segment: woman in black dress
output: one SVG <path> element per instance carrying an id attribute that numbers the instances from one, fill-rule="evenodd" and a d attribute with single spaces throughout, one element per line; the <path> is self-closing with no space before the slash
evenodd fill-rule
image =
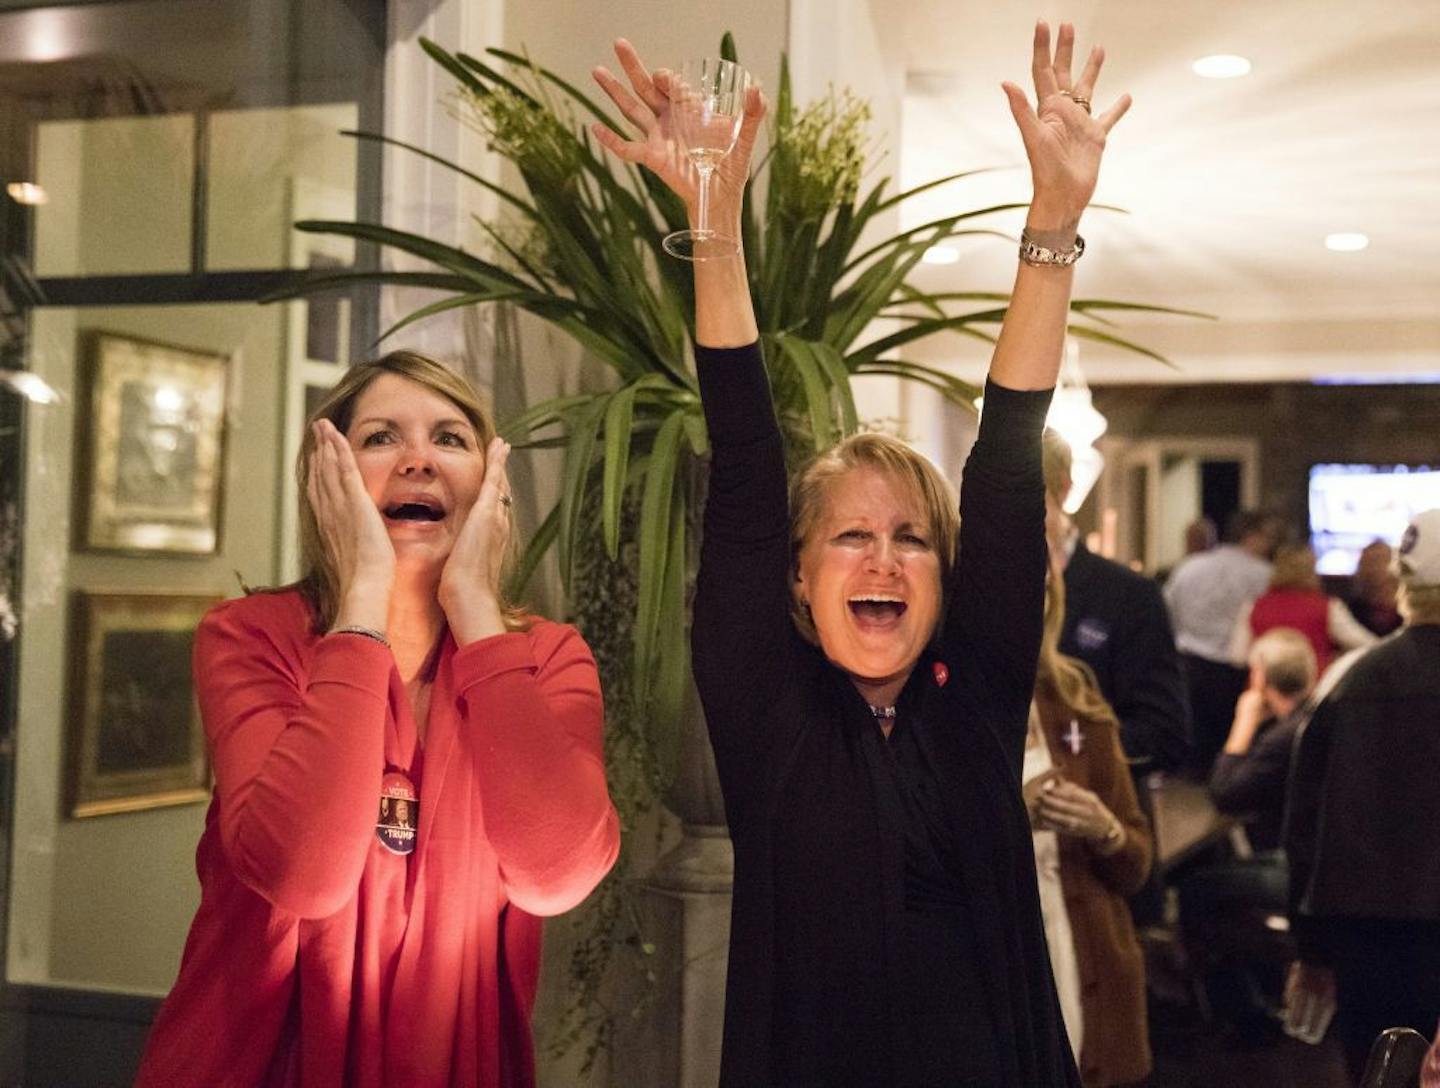
<path id="1" fill-rule="evenodd" d="M 1012 300 L 992 361 L 980 434 L 963 474 L 957 556 L 954 512 L 932 465 L 897 442 L 866 436 L 845 441 L 800 476 L 790 497 L 742 256 L 695 264 L 697 365 L 713 454 L 693 630 L 694 669 L 717 759 L 736 854 L 722 1077 L 724 1085 L 1071 1086 L 1079 1083 L 1058 1011 L 1041 922 L 1020 773 L 1041 631 L 1046 557 L 1040 435 L 1060 362 L 1082 212 L 1093 194 L 1106 134 L 1130 105 L 1128 96 L 1092 118 L 1089 100 L 1104 56 L 1097 48 L 1072 81 L 1073 28 L 1062 23 L 1052 55 L 1049 28 L 1040 22 L 1034 36 L 1035 109 L 1013 83 L 1003 85 L 1031 164 L 1034 188 Z M 619 157 L 648 167 L 696 211 L 696 185 L 677 150 L 670 119 L 669 72 L 648 72 L 628 42 L 615 47 L 629 87 L 601 68 L 595 78 L 642 135 L 630 142 L 597 125 L 594 135 Z M 765 102 L 752 87 L 737 145 L 712 178 L 711 219 L 738 237 L 739 210 Z"/>

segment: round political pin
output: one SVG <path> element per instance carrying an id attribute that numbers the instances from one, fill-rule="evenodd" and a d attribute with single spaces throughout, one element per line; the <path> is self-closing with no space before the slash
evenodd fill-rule
<path id="1" fill-rule="evenodd" d="M 947 684 L 949 677 L 949 671 L 947 666 L 942 661 L 937 661 L 933 663 L 933 673 L 935 681 L 941 688 Z"/>
<path id="2" fill-rule="evenodd" d="M 390 771 L 383 776 L 376 833 L 382 845 L 393 853 L 403 855 L 411 854 L 415 849 L 418 824 L 419 801 L 415 787 L 407 776 L 397 771 Z"/>

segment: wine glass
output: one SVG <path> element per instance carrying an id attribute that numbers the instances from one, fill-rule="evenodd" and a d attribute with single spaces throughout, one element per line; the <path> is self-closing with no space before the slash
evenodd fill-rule
<path id="1" fill-rule="evenodd" d="M 746 71 L 734 62 L 713 57 L 686 61 L 673 81 L 670 94 L 672 115 L 683 152 L 699 174 L 699 206 L 695 229 L 673 232 L 663 239 L 664 250 L 677 258 L 699 261 L 733 256 L 739 249 L 739 240 L 710 228 L 708 213 L 709 183 L 714 170 L 735 144 L 741 123 L 748 80 Z"/>

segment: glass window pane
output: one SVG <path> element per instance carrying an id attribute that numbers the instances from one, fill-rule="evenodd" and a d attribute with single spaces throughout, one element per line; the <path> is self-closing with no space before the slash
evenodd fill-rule
<path id="1" fill-rule="evenodd" d="M 193 857 L 206 812 L 204 803 L 163 804 L 156 793 L 154 808 L 70 818 L 75 784 L 103 777 L 72 766 L 68 753 L 89 726 L 77 708 L 86 688 L 99 684 L 109 707 L 113 691 L 108 644 L 99 669 L 79 645 L 73 625 L 84 594 L 136 593 L 164 603 L 185 595 L 237 596 L 240 578 L 253 587 L 276 582 L 283 524 L 293 533 L 294 476 L 282 462 L 293 458 L 302 424 L 288 403 L 301 397 L 286 387 L 303 379 L 287 365 L 284 307 L 232 304 L 41 309 L 34 312 L 29 360 L 35 372 L 66 395 L 62 403 L 34 408 L 26 428 L 27 508 L 23 532 L 25 555 L 19 707 L 23 741 L 18 747 L 13 878 L 7 961 L 10 981 L 163 994 L 173 980 L 198 896 Z M 68 547 L 93 490 L 124 473 L 126 441 L 112 458 L 99 450 L 88 460 L 83 452 L 91 439 L 105 432 L 106 412 L 91 357 L 99 333 L 157 355 L 180 352 L 226 359 L 226 431 L 220 453 L 219 540 L 213 553 L 195 556 L 155 551 L 102 551 Z M 140 706 L 150 730 L 168 729 L 169 705 L 139 683 L 124 687 L 121 709 Z M 132 517 L 163 516 L 175 503 L 128 502 Z M 150 752 L 171 732 L 142 732 L 139 751 Z M 112 461 L 120 462 L 120 474 L 91 470 Z M 116 738 L 114 721 L 107 714 L 99 728 Z M 64 665 L 76 659 L 86 660 L 75 674 Z M 147 803 L 144 790 L 130 798 L 135 806 Z"/>
<path id="2" fill-rule="evenodd" d="M 355 103 L 329 104 L 215 112 L 209 119 L 210 144 L 207 203 L 207 267 L 212 270 L 349 265 L 353 259 L 353 242 L 341 239 L 323 239 L 293 231 L 292 222 L 308 218 L 353 220 L 355 216 L 356 140 L 339 134 L 357 127 L 359 110 Z"/>
<path id="3" fill-rule="evenodd" d="M 189 114 L 43 122 L 36 127 L 36 180 L 47 195 L 47 202 L 36 207 L 34 268 L 40 277 L 186 272 L 190 269 L 194 154 L 194 117 Z"/>

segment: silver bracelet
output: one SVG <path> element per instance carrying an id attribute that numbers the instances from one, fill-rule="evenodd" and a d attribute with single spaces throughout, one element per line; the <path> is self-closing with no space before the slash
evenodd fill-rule
<path id="1" fill-rule="evenodd" d="M 377 630 L 361 625 L 346 625 L 330 629 L 329 634 L 351 634 L 361 636 L 376 641 L 389 648 L 390 644 L 385 634 Z"/>
<path id="2" fill-rule="evenodd" d="M 1085 240 L 1077 234 L 1073 245 L 1067 249 L 1054 249 L 1038 244 L 1026 231 L 1022 231 L 1019 252 L 1020 259 L 1030 266 L 1050 266 L 1067 267 L 1073 265 L 1085 252 Z"/>

